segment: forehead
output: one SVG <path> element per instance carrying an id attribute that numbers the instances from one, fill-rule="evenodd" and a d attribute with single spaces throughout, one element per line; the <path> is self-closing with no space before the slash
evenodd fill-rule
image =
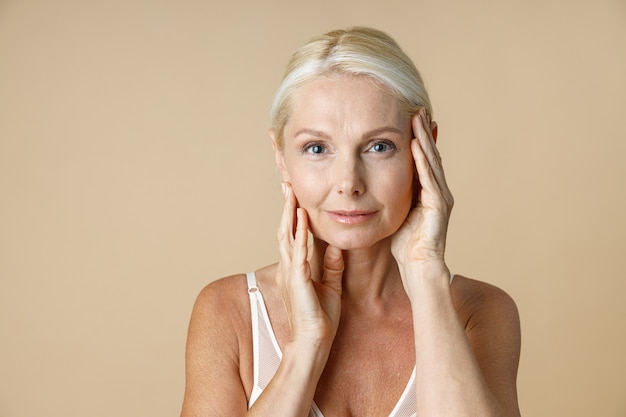
<path id="1" fill-rule="evenodd" d="M 365 129 L 376 128 L 380 125 L 392 125 L 404 129 L 409 117 L 405 113 L 397 96 L 387 87 L 380 82 L 369 76 L 338 74 L 331 74 L 318 77 L 298 88 L 292 95 L 290 106 L 290 116 L 285 128 L 306 125 L 329 125 L 324 127 L 351 126 Z"/>

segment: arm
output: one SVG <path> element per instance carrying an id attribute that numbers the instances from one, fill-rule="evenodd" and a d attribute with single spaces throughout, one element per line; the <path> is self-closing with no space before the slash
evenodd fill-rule
<path id="1" fill-rule="evenodd" d="M 291 329 L 291 339 L 283 348 L 282 361 L 274 377 L 251 408 L 247 409 L 248 401 L 242 380 L 242 366 L 251 366 L 252 358 L 241 358 L 240 353 L 241 339 L 236 335 L 243 335 L 250 330 L 242 327 L 241 322 L 249 325 L 249 321 L 241 316 L 242 308 L 231 295 L 245 292 L 231 284 L 233 280 L 218 281 L 206 287 L 199 296 L 193 311 L 189 331 L 186 359 L 186 385 L 182 416 L 275 416 L 278 411 L 285 417 L 308 416 L 319 379 L 326 363 L 339 321 L 343 264 L 341 253 L 337 248 L 330 248 L 326 251 L 322 276 L 317 279 L 313 278 L 307 259 L 307 243 L 308 227 L 306 213 L 301 209 L 296 210 L 295 196 L 288 192 L 279 237 L 281 259 L 278 270 L 277 283 L 281 290 Z M 295 236 L 292 230 L 297 217 Z"/>
<path id="2" fill-rule="evenodd" d="M 247 402 L 246 395 L 240 374 L 239 364 L 240 360 L 239 337 L 241 323 L 248 323 L 239 307 L 229 299 L 229 294 L 245 293 L 243 289 L 236 285 L 234 279 L 224 279 L 212 283 L 203 289 L 197 299 L 193 309 L 188 332 L 186 352 L 186 381 L 184 398 L 181 417 L 200 416 L 246 416 Z"/>
<path id="3" fill-rule="evenodd" d="M 455 287 L 474 287 L 468 291 L 456 288 L 455 292 L 479 292 L 468 300 L 464 293 L 463 317 L 468 319 L 462 321 L 453 302 L 455 297 L 451 293 L 448 282 L 448 277 L 445 273 L 439 280 L 433 275 L 433 282 L 423 281 L 416 290 L 413 299 L 413 315 L 415 340 L 419 415 L 440 416 L 519 416 L 516 389 L 516 380 L 520 341 L 517 310 L 511 298 L 500 290 L 482 283 L 467 283 L 465 278 L 459 277 L 453 282 Z M 475 287 L 485 287 L 480 292 Z"/>
<path id="4" fill-rule="evenodd" d="M 421 188 L 419 202 L 409 215 L 405 224 L 394 236 L 392 250 L 397 261 L 404 285 L 412 305 L 416 354 L 418 415 L 439 416 L 519 416 L 515 384 L 519 351 L 519 324 L 516 307 L 509 297 L 495 290 L 486 291 L 484 296 L 471 298 L 467 323 L 460 322 L 449 283 L 450 273 L 444 261 L 445 244 L 448 222 L 453 203 L 453 198 L 447 185 L 433 135 L 437 128 L 423 110 L 412 121 L 416 136 L 411 145 Z M 464 291 L 464 298 L 470 292 Z"/>

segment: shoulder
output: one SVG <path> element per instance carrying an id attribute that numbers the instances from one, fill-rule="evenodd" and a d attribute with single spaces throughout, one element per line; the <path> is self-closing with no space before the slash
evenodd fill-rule
<path id="1" fill-rule="evenodd" d="M 511 296 L 501 289 L 491 284 L 460 276 L 456 276 L 451 287 L 453 300 L 460 319 L 465 328 L 466 334 L 487 381 L 495 392 L 504 388 L 496 381 L 509 381 L 505 386 L 514 387 L 519 363 L 521 345 L 520 322 L 517 306 Z M 512 402 L 514 397 L 514 390 L 510 391 L 504 390 L 501 398 L 508 398 Z"/>
<path id="2" fill-rule="evenodd" d="M 205 286 L 200 292 L 194 305 L 194 314 L 206 315 L 207 314 L 221 316 L 229 316 L 229 313 L 240 311 L 240 307 L 247 302 L 247 284 L 245 274 L 237 274 L 218 279 Z"/>
<path id="3" fill-rule="evenodd" d="M 236 331 L 240 329 L 247 332 L 250 322 L 250 307 L 246 274 L 240 273 L 215 280 L 204 287 L 200 292 L 195 302 L 192 315 L 192 323 L 199 320 L 209 327 L 225 327 Z M 271 271 L 276 267 L 272 265 L 256 271 L 257 285 L 264 290 L 271 290 L 273 281 Z"/>
<path id="4" fill-rule="evenodd" d="M 204 287 L 197 296 L 193 308 L 189 325 L 188 341 L 196 344 L 202 349 L 206 349 L 209 345 L 218 344 L 227 349 L 234 361 L 238 355 L 238 348 L 241 335 L 245 333 L 245 329 L 249 322 L 249 305 L 247 293 L 247 286 L 245 274 L 237 274 L 215 280 Z"/>
<path id="5" fill-rule="evenodd" d="M 503 290 L 493 285 L 466 277 L 456 276 L 451 287 L 453 300 L 469 341 L 478 357 L 483 356 L 493 363 L 500 361 L 503 368 L 507 368 L 509 375 L 515 375 L 518 365 L 521 346 L 521 333 L 519 313 L 516 304 L 511 296 Z"/>
<path id="6" fill-rule="evenodd" d="M 519 322 L 519 316 L 516 304 L 512 297 L 502 289 L 491 284 L 459 275 L 455 275 L 451 288 L 453 300 L 459 314 L 467 329 L 469 325 L 477 325 L 476 321 L 488 319 L 496 319 L 511 322 Z"/>
<path id="7" fill-rule="evenodd" d="M 186 350 L 186 382 L 182 415 L 214 415 L 218 403 L 225 410 L 240 410 L 238 415 L 243 415 L 252 387 L 253 378 L 250 306 L 246 274 L 237 274 L 215 280 L 204 287 L 198 295 L 194 305 L 189 326 Z"/>

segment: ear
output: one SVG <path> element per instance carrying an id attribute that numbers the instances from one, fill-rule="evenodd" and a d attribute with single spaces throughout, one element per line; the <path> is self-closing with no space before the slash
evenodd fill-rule
<path id="1" fill-rule="evenodd" d="M 276 137 L 274 129 L 270 129 L 268 133 L 270 137 L 272 146 L 274 153 L 275 162 L 280 172 L 283 182 L 290 182 L 290 178 L 287 170 L 285 164 L 284 157 L 284 153 L 282 148 L 280 148 L 276 142 Z"/>
<path id="2" fill-rule="evenodd" d="M 438 125 L 435 121 L 431 121 L 430 124 L 430 128 L 433 139 L 436 144 L 437 139 L 438 129 Z"/>

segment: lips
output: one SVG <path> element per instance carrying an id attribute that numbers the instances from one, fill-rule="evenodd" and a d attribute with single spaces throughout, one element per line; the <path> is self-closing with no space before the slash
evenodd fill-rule
<path id="1" fill-rule="evenodd" d="M 377 211 L 350 210 L 335 210 L 333 211 L 326 211 L 330 218 L 339 223 L 349 225 L 356 225 L 361 224 L 371 219 L 376 215 Z"/>

